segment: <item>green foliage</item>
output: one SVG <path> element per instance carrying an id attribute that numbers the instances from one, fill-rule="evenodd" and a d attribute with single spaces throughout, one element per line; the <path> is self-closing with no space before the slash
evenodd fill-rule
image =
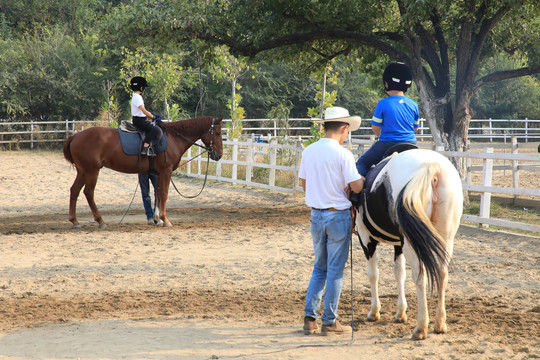
<path id="1" fill-rule="evenodd" d="M 533 77 L 524 77 L 487 84 L 476 94 L 471 103 L 475 118 L 482 119 L 492 118 L 497 119 L 540 119 L 540 108 L 537 101 L 540 97 L 540 79 Z M 500 55 L 491 59 L 487 59 L 480 70 L 480 75 L 487 74 L 519 66 L 520 59 L 504 55 Z"/>
<path id="2" fill-rule="evenodd" d="M 232 139 L 240 139 L 242 134 L 243 128 L 242 121 L 245 117 L 244 108 L 239 105 L 242 98 L 240 94 L 236 93 L 234 96 L 234 103 L 230 98 L 227 105 L 227 106 L 231 111 L 231 117 L 232 121 L 230 123 L 226 123 L 226 127 L 228 130 L 229 137 Z M 237 89 L 239 90 L 240 86 L 238 85 Z"/>
<path id="3" fill-rule="evenodd" d="M 325 101 L 348 109 L 350 113 L 370 118 L 376 103 L 383 96 L 380 75 L 388 61 L 417 59 L 428 77 L 424 90 L 433 90 L 432 97 L 439 97 L 448 92 L 452 94 L 451 109 L 460 93 L 456 93 L 461 73 L 456 67 L 458 54 L 464 50 L 472 60 L 476 53 L 480 62 L 463 67 L 473 70 L 469 83 L 497 71 L 540 65 L 540 8 L 534 0 L 493 1 L 409 0 L 376 2 L 365 0 L 258 0 L 254 2 L 242 0 L 181 0 L 159 1 L 137 0 L 0 0 L 0 115 L 4 117 L 24 116 L 32 118 L 58 116 L 80 119 L 99 117 L 108 96 L 112 96 L 120 117 L 128 117 L 130 92 L 123 90 L 132 74 L 145 74 L 153 86 L 144 95 L 149 108 L 172 118 L 188 117 L 192 114 L 232 117 L 236 119 L 264 117 L 282 104 L 290 110 L 289 117 L 307 117 L 306 108 L 313 107 L 311 116 L 319 116 L 321 92 L 319 74 L 329 63 L 333 67 L 327 83 Z M 484 86 L 473 100 L 472 109 L 483 117 L 521 117 L 538 118 L 538 77 L 523 77 L 518 80 L 507 80 Z M 462 31 L 468 23 L 474 40 L 490 19 L 505 7 L 509 9 L 493 25 L 477 53 L 464 46 Z M 104 94 L 102 84 L 105 80 L 123 84 L 109 94 Z M 335 32 L 321 36 L 294 38 L 298 34 L 318 34 L 328 30 Z M 414 88 L 407 93 L 415 99 L 426 94 Z M 321 136 L 320 129 L 313 127 L 314 135 Z M 241 82 L 241 97 L 235 91 Z M 455 121 L 451 110 L 447 120 Z M 339 82 L 332 81 L 332 76 L 339 76 Z"/>
<path id="4" fill-rule="evenodd" d="M 98 41 L 96 35 L 81 35 L 76 39 L 69 35 L 60 26 L 31 34 L 24 35 L 18 39 L 2 40 L 0 46 L 3 55 L 0 59 L 0 93 L 2 104 L 1 112 L 7 116 L 26 115 L 37 117 L 48 117 L 56 115 L 72 118 L 91 118 L 97 115 L 103 102 L 103 95 L 101 89 L 101 78 L 107 70 L 104 66 L 108 55 L 97 47 Z"/>
<path id="5" fill-rule="evenodd" d="M 288 106 L 284 104 L 279 104 L 274 107 L 269 111 L 268 116 L 270 120 L 274 120 L 279 128 L 278 132 L 278 136 L 284 137 L 289 135 L 289 128 L 290 124 L 289 120 L 290 110 L 290 105 Z"/>

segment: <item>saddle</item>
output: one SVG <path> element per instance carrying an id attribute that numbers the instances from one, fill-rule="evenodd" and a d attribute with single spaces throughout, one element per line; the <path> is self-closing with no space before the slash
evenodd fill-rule
<path id="1" fill-rule="evenodd" d="M 375 184 L 377 177 L 388 163 L 388 158 L 377 165 L 368 172 L 359 201 L 363 209 L 362 216 L 362 221 L 374 239 L 394 244 L 401 244 L 401 239 L 398 225 L 393 214 L 393 203 L 390 195 L 392 190 L 390 184 L 385 175 Z"/>
<path id="2" fill-rule="evenodd" d="M 146 151 L 142 152 L 144 141 L 145 133 L 140 131 L 130 122 L 126 121 L 122 121 L 122 122 L 118 129 L 122 146 L 122 149 L 126 155 L 148 155 Z M 166 136 L 162 136 L 159 142 L 152 144 L 153 149 L 155 155 L 159 154 L 165 151 L 167 147 L 168 143 Z"/>
<path id="3" fill-rule="evenodd" d="M 393 208 L 394 204 L 391 195 L 392 189 L 386 174 L 384 174 L 378 179 L 379 175 L 387 165 L 392 154 L 412 149 L 417 149 L 416 145 L 408 143 L 399 143 L 388 149 L 385 155 L 385 159 L 375 166 L 370 169 L 366 176 L 363 189 L 361 193 L 356 195 L 355 200 L 351 200 L 356 207 L 363 206 L 362 221 L 369 231 L 372 238 L 378 241 L 386 242 L 395 245 L 401 245 L 402 239 L 399 230 L 399 226 L 393 213 Z M 374 183 L 377 178 L 377 184 Z"/>

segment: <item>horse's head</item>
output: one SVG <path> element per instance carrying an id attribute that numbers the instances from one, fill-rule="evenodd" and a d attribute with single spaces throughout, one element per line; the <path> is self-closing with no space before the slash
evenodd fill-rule
<path id="1" fill-rule="evenodd" d="M 223 145 L 222 140 L 221 129 L 223 117 L 217 119 L 212 117 L 209 131 L 204 135 L 201 138 L 202 141 L 208 149 L 210 157 L 212 160 L 216 161 L 220 160 L 223 154 Z"/>

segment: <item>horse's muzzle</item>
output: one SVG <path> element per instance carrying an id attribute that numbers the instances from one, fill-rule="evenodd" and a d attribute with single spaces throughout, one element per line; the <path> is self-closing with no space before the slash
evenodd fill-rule
<path id="1" fill-rule="evenodd" d="M 221 159 L 222 155 L 221 153 L 215 150 L 212 150 L 210 153 L 210 158 L 214 161 L 219 161 Z"/>

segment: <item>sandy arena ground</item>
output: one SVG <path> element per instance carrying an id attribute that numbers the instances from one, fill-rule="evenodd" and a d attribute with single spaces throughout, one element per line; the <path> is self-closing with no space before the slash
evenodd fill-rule
<path id="1" fill-rule="evenodd" d="M 364 322 L 369 306 L 369 286 L 365 271 L 366 262 L 358 241 L 354 239 L 353 260 L 354 339 L 301 334 L 304 297 L 312 266 L 312 248 L 309 230 L 309 213 L 301 197 L 214 182 L 210 182 L 200 197 L 190 200 L 183 199 L 171 189 L 167 213 L 174 227 L 160 228 L 146 225 L 139 191 L 125 218 L 119 223 L 134 195 L 137 177 L 102 169 L 96 192 L 96 201 L 108 227 L 101 231 L 93 221 L 84 197 L 79 198 L 78 214 L 83 229 L 72 230 L 67 216 L 69 191 L 76 173 L 58 152 L 0 152 L 0 254 L 0 359 L 394 359 L 540 359 L 540 239 L 461 226 L 456 240 L 447 296 L 448 334 L 438 335 L 430 332 L 427 340 L 418 342 L 409 340 L 416 321 L 416 291 L 408 274 L 407 289 L 409 323 L 392 324 L 396 301 L 391 247 L 380 246 L 382 320 L 375 324 Z M 341 321 L 351 324 L 351 275 L 348 263 L 340 310 Z M 187 194 L 196 194 L 203 182 L 178 178 L 176 185 Z M 432 318 L 436 298 L 429 297 L 430 311 Z"/>

